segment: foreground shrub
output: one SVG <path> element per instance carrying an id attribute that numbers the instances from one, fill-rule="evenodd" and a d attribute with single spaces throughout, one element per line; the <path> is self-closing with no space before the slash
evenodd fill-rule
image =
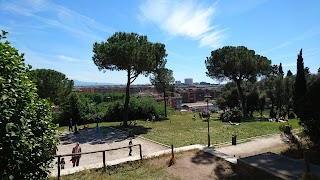
<path id="1" fill-rule="evenodd" d="M 30 68 L 26 67 L 23 61 L 23 53 L 21 56 L 16 49 L 7 41 L 3 43 L 5 33 L 4 30 L 0 36 L 0 175 L 1 179 L 44 179 L 48 177 L 50 165 L 56 152 L 57 139 L 55 136 L 55 130 L 56 126 L 52 123 L 51 105 L 45 100 L 40 99 L 36 93 L 35 85 L 31 82 L 27 75 Z"/>

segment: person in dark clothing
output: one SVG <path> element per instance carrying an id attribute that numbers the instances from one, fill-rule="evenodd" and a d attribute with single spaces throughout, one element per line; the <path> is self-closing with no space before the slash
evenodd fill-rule
<path id="1" fill-rule="evenodd" d="M 129 147 L 129 156 L 132 156 L 132 147 Z M 129 146 L 132 145 L 132 139 L 130 137 Z"/>
<path id="2" fill-rule="evenodd" d="M 73 131 L 72 118 L 70 118 L 69 127 L 69 131 Z"/>

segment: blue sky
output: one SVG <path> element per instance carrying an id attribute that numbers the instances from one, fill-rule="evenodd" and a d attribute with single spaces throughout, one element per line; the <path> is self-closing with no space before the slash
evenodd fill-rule
<path id="1" fill-rule="evenodd" d="M 126 84 L 126 74 L 122 72 L 108 71 L 104 73 L 97 68 L 92 60 L 92 46 L 94 42 L 104 41 L 116 31 L 134 32 L 148 36 L 149 41 L 162 43 L 166 45 L 167 55 L 167 68 L 171 69 L 176 80 L 184 81 L 185 78 L 193 78 L 194 82 L 206 81 L 212 83 L 216 82 L 206 76 L 205 60 L 212 50 L 228 45 L 235 46 L 243 45 L 272 60 L 272 64 L 278 64 L 282 62 L 285 71 L 291 69 L 292 73 L 296 73 L 296 59 L 301 47 L 303 50 L 303 55 L 305 66 L 309 67 L 314 74 L 320 66 L 320 1 L 316 0 L 299 1 L 295 0 L 222 0 L 218 1 L 202 0 L 148 0 L 144 1 L 140 0 L 131 1 L 121 0 L 116 1 L 58 0 L 53 1 L 39 0 L 26 0 L 14 1 L 0 0 L 0 28 L 10 32 L 8 39 L 21 53 L 25 53 L 26 64 L 31 64 L 33 68 L 44 68 L 53 69 L 66 74 L 68 78 L 83 81 Z M 139 84 L 150 83 L 149 78 L 140 75 L 133 84 Z"/>

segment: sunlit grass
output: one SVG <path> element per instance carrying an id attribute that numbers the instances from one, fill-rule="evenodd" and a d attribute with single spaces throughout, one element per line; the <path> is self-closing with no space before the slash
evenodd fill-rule
<path id="1" fill-rule="evenodd" d="M 81 171 L 74 174 L 67 175 L 59 177 L 62 180 L 75 180 L 73 179 L 82 180 L 92 180 L 90 179 L 99 180 L 105 180 L 103 179 L 113 180 L 142 179 L 159 179 L 174 180 L 178 178 L 173 175 L 164 171 L 168 167 L 167 162 L 171 155 L 161 155 L 163 156 L 137 161 L 129 162 L 113 166 L 108 166 L 105 173 L 102 168 Z M 176 154 L 176 158 L 182 157 L 186 154 L 194 153 L 194 150 L 189 152 L 179 153 Z M 49 178 L 53 180 L 57 178 Z"/>
<path id="2" fill-rule="evenodd" d="M 170 116 L 168 120 L 155 121 L 155 123 L 147 122 L 144 120 L 138 120 L 137 126 L 130 126 L 133 130 L 134 134 L 168 145 L 172 144 L 176 147 L 179 147 L 194 144 L 207 144 L 207 133 L 208 129 L 207 122 L 199 118 L 198 114 L 186 113 L 180 113 L 182 114 Z M 238 139 L 242 139 L 269 134 L 280 133 L 279 126 L 287 123 L 280 123 L 255 120 L 257 121 L 243 122 L 237 126 L 220 121 L 215 118 L 215 120 L 210 119 L 210 128 L 211 144 L 214 144 L 226 142 L 230 142 L 232 134 L 236 133 Z M 125 130 L 127 129 L 119 126 L 120 122 L 104 122 L 99 124 L 99 126 L 113 126 Z M 293 129 L 300 128 L 298 121 L 299 120 L 293 119 L 288 122 L 292 127 Z M 59 130 L 64 131 L 68 130 L 68 127 L 60 127 Z M 197 118 L 196 122 L 192 120 L 194 114 Z M 90 127 L 95 127 L 97 124 L 89 124 Z"/>

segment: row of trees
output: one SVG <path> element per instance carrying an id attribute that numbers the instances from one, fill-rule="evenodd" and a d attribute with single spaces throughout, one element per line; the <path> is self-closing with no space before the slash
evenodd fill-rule
<path id="1" fill-rule="evenodd" d="M 55 111 L 55 118 L 56 122 L 62 125 L 68 125 L 68 119 L 71 118 L 75 121 L 73 122 L 79 124 L 77 125 L 97 122 L 118 121 L 122 121 L 123 114 L 124 110 L 124 101 L 125 93 L 94 94 L 84 94 L 73 92 L 75 93 L 71 93 L 70 97 L 66 103 L 60 111 Z M 149 118 L 151 114 L 158 116 L 162 116 L 165 114 L 164 109 L 164 105 L 156 102 L 153 98 L 147 97 L 142 97 L 131 95 L 129 106 L 129 111 L 128 116 L 130 120 L 140 119 L 144 119 Z"/>
<path id="2" fill-rule="evenodd" d="M 226 113 L 221 117 L 233 117 L 236 115 L 240 117 L 249 115 L 252 116 L 254 111 L 259 111 L 262 118 L 262 112 L 266 109 L 270 110 L 270 117 L 274 118 L 282 116 L 290 118 L 299 117 L 301 125 L 303 126 L 306 133 L 314 143 L 320 145 L 320 97 L 317 92 L 320 90 L 320 74 L 311 74 L 308 67 L 304 67 L 302 55 L 302 48 L 298 55 L 297 62 L 297 74 L 295 75 L 289 70 L 285 76 L 282 68 L 282 64 L 276 65 L 271 65 L 271 61 L 266 58 L 256 54 L 254 51 L 242 46 L 237 47 L 227 46 L 211 52 L 211 56 L 206 59 L 205 63 L 208 71 L 206 72 L 209 77 L 219 80 L 230 80 L 222 90 L 222 94 L 217 101 L 221 109 L 234 109 L 234 113 Z M 242 115 L 238 113 L 237 109 L 241 109 Z"/>
<path id="3" fill-rule="evenodd" d="M 37 69 L 29 72 L 28 74 L 31 80 L 36 83 L 38 96 L 42 98 L 50 101 L 55 104 L 55 107 L 53 113 L 54 122 L 61 125 L 68 125 L 70 117 L 77 125 L 96 122 L 109 121 L 123 121 L 124 105 L 125 94 L 121 93 L 115 93 L 103 94 L 99 93 L 87 94 L 83 94 L 72 92 L 73 84 L 73 80 L 68 80 L 64 74 L 54 70 L 48 69 Z M 128 116 L 130 120 L 146 118 L 151 114 L 158 116 L 167 115 L 166 105 L 156 103 L 156 101 L 151 98 L 145 97 L 137 98 L 134 95 L 132 100 L 130 97 L 129 108 L 129 112 Z M 172 71 L 171 71 L 163 67 L 158 69 L 156 73 L 151 77 L 152 81 L 160 91 L 164 93 L 164 99 L 168 93 L 166 87 L 167 89 L 168 84 L 162 85 L 168 81 L 165 81 L 167 73 L 172 76 Z M 175 80 L 171 80 L 171 82 Z"/>

